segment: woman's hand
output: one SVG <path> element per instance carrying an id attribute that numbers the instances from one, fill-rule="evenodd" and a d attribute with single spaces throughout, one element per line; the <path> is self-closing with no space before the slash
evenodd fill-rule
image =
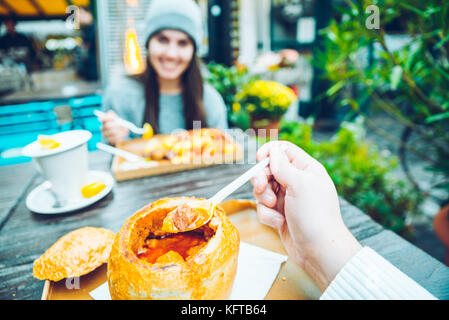
<path id="1" fill-rule="evenodd" d="M 118 117 L 114 111 L 110 110 L 99 120 L 102 122 L 101 130 L 102 134 L 107 140 L 110 144 L 115 146 L 116 144 L 125 140 L 129 136 L 130 130 L 120 125 L 115 121 Z"/>
<path id="2" fill-rule="evenodd" d="M 258 217 L 261 222 L 278 230 L 282 241 L 290 257 L 314 279 L 323 292 L 346 262 L 360 250 L 361 246 L 346 227 L 341 217 L 338 197 L 334 184 L 322 165 L 297 146 L 285 141 L 268 142 L 257 151 L 257 159 L 260 161 L 267 157 L 270 157 L 270 166 L 253 178 L 254 195 L 258 202 L 257 209 Z M 280 149 L 281 144 L 286 146 L 285 152 Z"/>

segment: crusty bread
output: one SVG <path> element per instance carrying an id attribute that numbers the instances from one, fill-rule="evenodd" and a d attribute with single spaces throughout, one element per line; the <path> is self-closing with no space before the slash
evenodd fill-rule
<path id="1" fill-rule="evenodd" d="M 107 262 L 115 234 L 111 231 L 103 228 L 89 227 L 84 227 L 68 233 L 56 241 L 44 254 L 34 261 L 33 268 L 33 276 L 42 280 L 46 279 L 56 281 L 71 277 L 78 277 L 87 274 Z"/>
<path id="2" fill-rule="evenodd" d="M 227 299 L 231 291 L 236 271 L 239 246 L 239 236 L 237 230 L 226 216 L 224 209 L 217 205 L 213 216 L 207 224 L 189 232 L 195 232 L 205 238 L 203 242 L 185 252 L 170 250 L 150 262 L 141 256 L 141 252 L 149 238 L 157 243 L 157 239 L 164 239 L 171 236 L 162 234 L 160 230 L 164 219 L 167 214 L 181 204 L 190 201 L 195 202 L 196 198 L 179 197 L 162 199 L 152 203 L 139 210 L 127 220 L 119 232 L 115 236 L 108 262 L 108 269 L 107 274 L 110 292 L 112 299 Z M 178 238 L 184 235 L 177 233 Z"/>

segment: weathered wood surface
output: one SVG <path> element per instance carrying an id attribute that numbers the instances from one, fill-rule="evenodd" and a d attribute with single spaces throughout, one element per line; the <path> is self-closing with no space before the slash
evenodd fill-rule
<path id="1" fill-rule="evenodd" d="M 10 214 L 14 211 L 15 207 L 21 198 L 24 197 L 33 180 L 37 177 L 37 171 L 29 164 L 19 164 L 5 167 L 5 169 L 1 171 L 0 182 L 0 229 L 7 220 Z"/>
<path id="2" fill-rule="evenodd" d="M 129 216 L 147 203 L 163 197 L 176 196 L 186 196 L 209 197 L 251 166 L 247 164 L 220 165 L 188 171 L 120 182 L 115 185 L 113 191 L 103 199 L 89 207 L 77 212 L 62 215 L 48 216 L 31 213 L 25 206 L 26 195 L 43 181 L 30 164 L 0 168 L 0 177 L 2 181 L 0 189 L 0 217 L 4 222 L 0 231 L 0 299 L 40 299 L 44 283 L 32 277 L 32 262 L 37 258 L 61 236 L 75 229 L 85 226 L 105 227 L 117 232 Z M 384 229 L 359 210 L 341 199 L 341 210 L 346 224 L 362 244 L 370 246 L 439 298 L 449 299 L 449 269 L 438 261 L 393 233 Z M 109 171 L 111 160 L 110 155 L 97 151 L 90 153 L 90 169 Z M 235 198 L 253 199 L 251 184 L 247 183 L 231 197 Z"/>

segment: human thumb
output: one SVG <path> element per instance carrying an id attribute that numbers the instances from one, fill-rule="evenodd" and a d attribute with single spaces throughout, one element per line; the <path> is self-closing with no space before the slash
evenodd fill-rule
<path id="1" fill-rule="evenodd" d="M 295 167 L 293 165 L 289 160 L 287 156 L 284 151 L 277 146 L 273 146 L 273 147 L 270 151 L 270 170 L 273 176 L 278 183 L 285 187 L 291 187 L 298 180 L 299 176 L 299 170 Z"/>

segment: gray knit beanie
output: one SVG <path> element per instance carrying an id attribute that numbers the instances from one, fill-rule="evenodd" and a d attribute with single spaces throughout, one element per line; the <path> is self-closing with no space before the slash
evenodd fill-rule
<path id="1" fill-rule="evenodd" d="M 174 29 L 182 31 L 189 35 L 194 42 L 197 49 L 199 48 L 202 41 L 202 18 L 200 8 L 196 2 L 192 0 L 151 0 L 145 20 L 144 33 L 145 42 L 156 32 L 163 29 Z"/>

